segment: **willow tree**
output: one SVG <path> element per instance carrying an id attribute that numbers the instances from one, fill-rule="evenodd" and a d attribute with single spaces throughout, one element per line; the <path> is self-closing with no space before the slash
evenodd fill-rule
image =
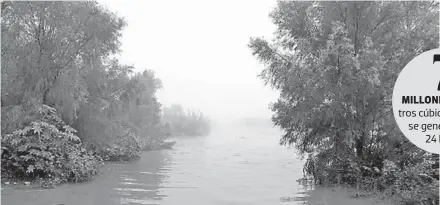
<path id="1" fill-rule="evenodd" d="M 80 2 L 17 2 L 6 2 L 2 10 L 2 19 L 1 23 L 2 29 L 2 106 L 20 105 L 32 98 L 40 102 L 54 107 L 63 113 L 63 118 L 68 121 L 74 120 L 77 110 L 86 100 L 88 91 L 84 78 L 92 69 L 98 69 L 99 61 L 103 58 L 119 50 L 119 39 L 124 23 L 123 19 L 108 11 L 94 1 Z"/>
<path id="2" fill-rule="evenodd" d="M 400 164 L 410 163 L 407 158 L 416 154 L 427 154 L 410 144 L 398 130 L 393 119 L 390 100 L 394 83 L 401 69 L 415 56 L 425 51 L 438 47 L 439 32 L 438 3 L 431 2 L 298 2 L 279 1 L 277 6 L 270 16 L 277 28 L 273 41 L 268 41 L 262 38 L 252 38 L 249 45 L 253 54 L 266 66 L 260 76 L 265 83 L 279 90 L 281 94 L 277 102 L 272 105 L 273 122 L 285 131 L 280 143 L 294 145 L 303 158 L 308 155 L 307 172 L 316 176 L 329 176 L 326 170 L 337 169 L 344 173 L 353 172 L 357 173 L 361 167 L 382 169 L 384 159 L 396 160 Z M 398 157 L 404 158 L 399 161 Z"/>

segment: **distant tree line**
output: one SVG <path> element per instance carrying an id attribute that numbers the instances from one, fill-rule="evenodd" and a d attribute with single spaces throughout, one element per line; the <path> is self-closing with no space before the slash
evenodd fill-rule
<path id="1" fill-rule="evenodd" d="M 170 135 L 175 135 L 196 136 L 200 136 L 209 134 L 210 130 L 210 124 L 209 119 L 205 116 L 199 111 L 187 110 L 189 111 L 185 112 L 182 106 L 177 104 L 174 104 L 169 107 L 163 107 L 163 120 L 166 132 Z"/>
<path id="2" fill-rule="evenodd" d="M 374 191 L 378 191 L 407 204 L 439 204 L 438 164 L 440 156 L 425 152 L 414 145 L 403 136 L 393 119 L 391 102 L 394 83 L 399 73 L 411 59 L 425 51 L 439 47 L 439 3 L 434 1 L 376 2 L 371 1 L 345 2 L 280 1 L 270 16 L 277 28 L 273 41 L 268 41 L 262 38 L 252 38 L 249 45 L 253 54 L 266 66 L 260 76 L 265 83 L 279 90 L 281 94 L 277 102 L 272 105 L 273 122 L 285 131 L 280 143 L 293 145 L 306 160 L 304 170 L 307 176 L 311 176 L 317 184 L 334 184 L 341 183 Z"/>

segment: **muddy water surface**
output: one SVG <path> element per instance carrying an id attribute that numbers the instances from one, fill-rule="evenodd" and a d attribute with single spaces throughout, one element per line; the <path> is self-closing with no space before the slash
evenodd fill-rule
<path id="1" fill-rule="evenodd" d="M 364 200 L 351 199 L 345 189 L 316 189 L 298 184 L 296 180 L 302 176 L 302 162 L 296 158 L 294 150 L 285 148 L 278 145 L 280 133 L 272 128 L 237 126 L 232 124 L 219 126 L 207 137 L 180 138 L 173 150 L 163 150 L 144 153 L 141 160 L 131 163 L 106 165 L 96 180 L 87 183 L 63 185 L 55 189 L 45 190 L 31 190 L 6 188 L 2 190 L 2 205 L 48 205 L 55 204 L 78 205 L 149 204 L 176 205 L 231 205 L 235 204 L 252 205 L 292 204 L 363 205 L 375 204 L 372 200 Z"/>

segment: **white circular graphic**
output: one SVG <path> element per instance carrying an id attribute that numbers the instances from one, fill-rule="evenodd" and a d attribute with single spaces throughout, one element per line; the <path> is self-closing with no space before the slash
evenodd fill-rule
<path id="1" fill-rule="evenodd" d="M 392 102 L 394 116 L 398 126 L 403 133 L 410 141 L 423 150 L 433 153 L 440 154 L 440 49 L 434 49 L 423 53 L 411 60 L 400 73 L 394 86 Z"/>

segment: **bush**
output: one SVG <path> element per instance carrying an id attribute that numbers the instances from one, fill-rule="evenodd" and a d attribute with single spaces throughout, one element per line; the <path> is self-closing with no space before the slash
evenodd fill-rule
<path id="1" fill-rule="evenodd" d="M 106 161 L 128 161 L 138 159 L 140 158 L 143 146 L 142 147 L 142 142 L 133 132 L 127 129 L 123 128 L 121 129 L 125 130 L 116 138 L 115 144 L 103 149 L 99 151 L 99 155 Z"/>
<path id="2" fill-rule="evenodd" d="M 439 181 L 432 176 L 432 161 L 428 160 L 424 160 L 423 162 L 409 166 L 400 167 L 391 161 L 385 160 L 384 165 L 383 176 L 377 181 L 380 181 L 381 185 L 385 187 L 385 193 L 390 196 L 395 196 L 403 204 L 421 204 L 439 205 Z"/>
<path id="3" fill-rule="evenodd" d="M 315 155 L 309 155 L 305 164 L 304 171 L 307 176 L 311 176 L 317 184 L 321 185 L 336 184 L 341 183 L 358 188 L 360 188 L 371 193 L 378 193 L 385 197 L 394 199 L 400 204 L 410 205 L 414 204 L 439 205 L 439 182 L 434 173 L 435 168 L 438 159 L 437 155 L 423 154 L 417 155 L 413 154 L 412 160 L 408 160 L 396 159 L 396 161 L 385 159 L 379 164 L 374 165 L 375 160 L 369 160 L 370 163 L 357 159 L 354 154 L 345 156 L 344 158 L 340 157 L 330 150 L 324 150 Z M 336 156 L 332 158 L 328 156 Z"/>
<path id="4" fill-rule="evenodd" d="M 17 179 L 26 180 L 40 178 L 58 179 L 62 181 L 84 181 L 89 180 L 98 173 L 99 168 L 102 164 L 102 160 L 98 157 L 92 155 L 87 152 L 80 139 L 75 135 L 76 130 L 64 123 L 57 115 L 55 109 L 45 105 L 37 107 L 30 115 L 34 119 L 29 123 L 25 123 L 24 127 L 6 135 L 0 139 L 2 143 L 1 162 L 2 175 L 8 175 Z"/>

